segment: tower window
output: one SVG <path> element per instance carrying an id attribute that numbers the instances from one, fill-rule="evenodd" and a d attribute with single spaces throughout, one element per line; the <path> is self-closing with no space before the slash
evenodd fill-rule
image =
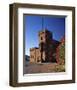
<path id="1" fill-rule="evenodd" d="M 42 40 L 43 40 L 42 36 L 41 39 Z"/>

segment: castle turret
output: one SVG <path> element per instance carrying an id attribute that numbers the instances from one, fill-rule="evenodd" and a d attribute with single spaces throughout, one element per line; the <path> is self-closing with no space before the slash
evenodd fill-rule
<path id="1" fill-rule="evenodd" d="M 51 47 L 52 43 L 51 45 L 52 37 L 52 33 L 46 29 L 44 30 L 43 30 L 39 32 L 39 47 L 41 55 L 41 58 L 42 62 L 46 62 L 50 61 L 49 55 L 50 57 L 51 53 Z"/>

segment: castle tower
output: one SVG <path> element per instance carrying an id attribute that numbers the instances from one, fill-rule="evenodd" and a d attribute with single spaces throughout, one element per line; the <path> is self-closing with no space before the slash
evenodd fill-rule
<path id="1" fill-rule="evenodd" d="M 52 33 L 49 31 L 45 29 L 46 30 L 43 30 L 39 32 L 39 45 L 40 55 L 42 62 L 50 62 L 51 61 L 52 53 Z"/>

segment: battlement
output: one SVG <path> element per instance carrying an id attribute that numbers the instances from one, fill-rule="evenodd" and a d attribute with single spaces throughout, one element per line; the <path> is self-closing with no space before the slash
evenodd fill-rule
<path id="1" fill-rule="evenodd" d="M 50 30 L 45 29 L 43 30 L 42 30 L 38 32 L 39 36 L 42 34 L 47 33 L 47 34 L 51 34 L 52 36 L 52 32 L 48 31 Z"/>
<path id="2" fill-rule="evenodd" d="M 34 47 L 29 49 L 31 50 L 29 51 L 32 51 L 36 49 L 40 49 L 38 47 Z"/>

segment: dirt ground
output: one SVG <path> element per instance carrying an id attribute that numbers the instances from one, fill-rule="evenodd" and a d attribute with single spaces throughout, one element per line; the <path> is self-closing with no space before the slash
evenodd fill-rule
<path id="1" fill-rule="evenodd" d="M 35 64 L 31 64 L 29 63 L 25 65 L 23 69 L 24 74 L 28 74 L 37 73 L 46 73 L 59 72 L 65 72 L 65 65 L 60 65 L 56 63 L 47 63 Z"/>

